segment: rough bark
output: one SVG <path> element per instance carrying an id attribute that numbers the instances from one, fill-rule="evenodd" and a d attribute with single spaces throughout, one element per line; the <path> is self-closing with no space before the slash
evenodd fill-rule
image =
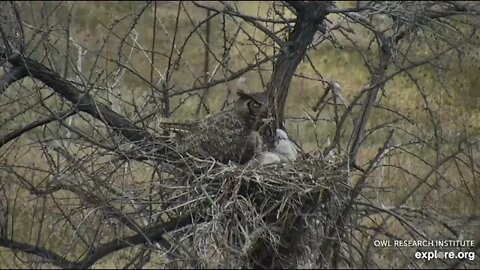
<path id="1" fill-rule="evenodd" d="M 323 22 L 328 12 L 328 7 L 333 4 L 329 1 L 286 1 L 295 9 L 297 16 L 293 31 L 290 33 L 289 38 L 284 44 L 281 54 L 274 65 L 273 74 L 268 85 L 268 91 L 270 99 L 272 113 L 275 117 L 276 121 L 276 127 L 282 127 L 285 120 L 285 104 L 292 78 L 297 67 L 306 54 L 308 46 L 310 45 L 319 27 Z"/>

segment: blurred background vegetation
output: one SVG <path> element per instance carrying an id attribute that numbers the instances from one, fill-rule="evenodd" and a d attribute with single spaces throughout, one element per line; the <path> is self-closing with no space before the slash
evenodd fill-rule
<path id="1" fill-rule="evenodd" d="M 232 18 L 200 8 L 191 2 L 162 1 L 154 6 L 141 1 L 55 2 L 22 2 L 24 28 L 32 57 L 46 64 L 67 79 L 90 87 L 89 91 L 95 98 L 133 121 L 143 121 L 151 131 L 161 133 L 158 124 L 166 119 L 184 120 L 204 117 L 223 108 L 235 98 L 236 79 L 210 87 L 190 90 L 207 82 L 220 80 L 256 61 L 280 51 L 265 34 L 239 18 Z M 390 130 L 395 130 L 392 145 L 402 145 L 403 151 L 382 160 L 389 166 L 381 167 L 370 176 L 365 197 L 382 205 L 418 208 L 428 207 L 450 218 L 447 223 L 454 227 L 460 227 L 465 239 L 480 239 L 479 221 L 480 186 L 476 169 L 479 159 L 478 147 L 472 148 L 469 157 L 452 161 L 438 169 L 412 196 L 408 195 L 437 162 L 461 146 L 466 141 L 480 138 L 480 75 L 480 59 L 479 34 L 475 33 L 470 44 L 443 54 L 429 64 L 419 66 L 388 80 L 366 128 L 368 136 L 360 149 L 357 162 L 361 167 L 372 159 L 383 144 Z M 342 95 L 350 102 L 370 81 L 370 73 L 363 60 L 374 62 L 378 57 L 377 48 L 371 44 L 372 34 L 359 26 L 352 25 L 351 41 L 337 33 L 333 42 L 326 40 L 308 51 L 308 57 L 298 67 L 291 83 L 286 108 L 288 134 L 307 152 L 325 148 L 327 139 L 332 139 L 336 131 L 334 106 L 330 103 L 315 120 L 315 105 L 326 89 L 323 80 L 336 80 L 341 86 Z M 49 109 L 56 111 L 65 107 L 64 101 L 56 96 L 46 99 L 52 93 L 42 85 L 27 79 L 13 85 L 1 94 L 0 134 L 4 134 L 32 121 L 37 115 L 47 114 Z M 28 178 L 34 173 L 40 187 L 49 175 L 41 170 L 21 169 L 49 167 L 36 140 L 67 136 L 67 131 L 53 122 L 46 128 L 33 130 L 0 152 L 2 167 L 14 168 L 9 173 Z M 54 250 L 66 245 L 72 231 L 55 229 L 55 213 L 50 213 L 51 223 L 50 234 L 37 235 L 31 224 L 42 217 L 41 204 L 32 195 L 18 189 L 23 195 L 12 193 L 6 196 L 22 197 L 22 206 L 16 215 L 16 239 L 30 241 L 38 237 L 45 247 Z M 430 58 L 459 38 L 443 29 L 412 38 L 406 53 L 412 62 Z M 267 61 L 258 68 L 242 75 L 246 80 L 250 92 L 264 91 L 272 72 L 272 61 Z M 239 1 L 235 3 L 240 12 L 251 16 L 272 17 L 272 2 Z M 92 137 L 103 138 L 108 133 L 85 114 L 74 117 L 74 125 Z M 0 268 L 33 266 L 29 262 L 23 265 L 21 260 L 31 257 L 0 248 Z M 152 171 L 137 164 L 131 164 L 132 178 L 124 181 L 135 183 Z M 107 259 L 98 267 L 118 267 L 126 252 Z M 404 228 L 392 221 L 388 228 L 400 236 L 407 234 Z M 341 144 L 346 147 L 353 124 L 348 123 Z M 97 151 L 92 167 L 108 164 Z M 89 147 L 77 147 L 76 156 L 91 155 Z M 355 1 L 338 1 L 337 8 L 355 7 Z M 168 92 L 169 107 L 160 101 L 165 97 L 151 87 Z M 445 238 L 445 234 L 432 226 L 431 237 Z M 209 36 L 206 35 L 206 23 L 197 26 L 209 16 L 214 16 L 209 22 Z M 264 23 L 271 31 L 280 30 L 280 24 Z M 208 74 L 206 70 L 205 42 L 208 38 Z M 220 8 L 215 2 L 199 2 L 204 5 Z M 289 10 L 284 10 L 286 18 L 296 18 Z M 469 18 L 474 25 L 480 22 L 479 16 Z M 368 226 L 377 222 L 367 218 L 363 223 Z M 459 22 L 451 28 L 469 28 Z M 0 177 L 6 179 L 8 170 L 1 170 Z M 340 16 L 332 14 L 327 17 L 334 22 Z M 261 46 L 251 40 L 266 40 Z M 46 105 L 38 104 L 38 99 L 45 99 Z M 465 218 L 478 221 L 464 224 Z M 396 265 L 393 259 L 384 265 Z M 428 223 L 421 226 L 428 232 Z M 205 104 L 200 106 L 203 94 Z M 17 91 L 26 87 L 29 91 Z M 154 259 L 149 267 L 155 267 Z M 78 76 L 80 68 L 83 79 Z M 401 69 L 393 67 L 390 71 Z"/>

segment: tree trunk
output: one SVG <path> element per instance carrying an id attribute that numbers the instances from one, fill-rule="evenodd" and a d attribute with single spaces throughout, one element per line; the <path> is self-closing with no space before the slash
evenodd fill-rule
<path id="1" fill-rule="evenodd" d="M 288 40 L 283 44 L 282 53 L 274 64 L 273 74 L 267 88 L 271 104 L 271 111 L 275 118 L 277 128 L 282 128 L 285 120 L 285 104 L 291 80 L 298 65 L 306 53 L 308 47 L 311 43 L 318 28 L 323 22 L 328 13 L 327 8 L 333 4 L 329 1 L 287 1 L 297 12 L 297 16 L 294 28 L 290 35 Z"/>

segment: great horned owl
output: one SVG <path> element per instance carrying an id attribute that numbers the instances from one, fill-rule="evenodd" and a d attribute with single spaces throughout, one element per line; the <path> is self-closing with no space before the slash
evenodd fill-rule
<path id="1" fill-rule="evenodd" d="M 268 134 L 270 122 L 268 116 L 268 100 L 265 92 L 253 93 L 247 93 L 241 90 L 237 91 L 238 98 L 235 102 L 232 109 L 214 114 L 204 119 L 186 124 L 180 124 L 182 129 L 175 139 L 176 149 L 182 155 L 187 153 L 200 158 L 205 158 L 212 157 L 222 163 L 227 163 L 230 161 L 242 164 L 248 161 L 267 143 L 274 138 Z"/>

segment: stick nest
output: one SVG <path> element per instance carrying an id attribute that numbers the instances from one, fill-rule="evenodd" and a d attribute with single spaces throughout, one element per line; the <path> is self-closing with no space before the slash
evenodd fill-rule
<path id="1" fill-rule="evenodd" d="M 274 164 L 257 168 L 246 166 L 230 166 L 216 163 L 210 160 L 192 160 L 191 170 L 184 170 L 185 188 L 176 195 L 183 197 L 188 196 L 188 203 L 183 204 L 190 212 L 193 208 L 202 213 L 202 222 L 195 225 L 189 230 L 193 240 L 190 247 L 195 250 L 200 266 L 211 268 L 227 267 L 231 268 L 246 267 L 294 267 L 299 264 L 306 245 L 301 244 L 311 226 L 326 228 L 328 224 L 334 224 L 340 214 L 341 207 L 348 198 L 349 190 L 347 172 L 336 168 L 338 164 L 326 163 L 319 153 L 301 156 L 294 164 Z"/>

